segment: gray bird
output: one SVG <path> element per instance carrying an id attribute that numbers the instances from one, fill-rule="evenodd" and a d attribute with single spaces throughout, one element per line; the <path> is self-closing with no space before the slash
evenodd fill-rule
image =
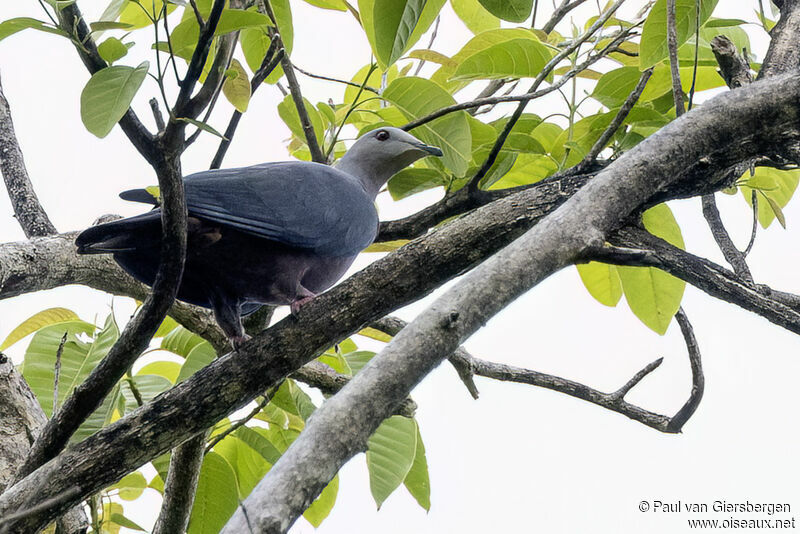
<path id="1" fill-rule="evenodd" d="M 267 163 L 241 168 L 203 171 L 184 178 L 188 217 L 188 245 L 183 277 L 177 296 L 180 300 L 212 309 L 219 325 L 235 347 L 246 339 L 240 317 L 252 312 L 263 304 L 290 305 L 293 315 L 304 304 L 339 280 L 361 251 L 375 240 L 379 223 L 374 201 L 379 191 L 391 176 L 423 156 L 442 156 L 440 149 L 423 143 L 413 136 L 397 128 L 385 127 L 368 133 L 359 138 L 335 166 L 296 161 Z M 162 232 L 160 210 L 158 206 L 148 213 L 91 227 L 77 236 L 76 243 L 79 254 L 112 253 L 116 262 L 137 280 L 152 286 L 157 271 Z M 122 199 L 157 205 L 157 200 L 143 188 L 120 193 Z"/>

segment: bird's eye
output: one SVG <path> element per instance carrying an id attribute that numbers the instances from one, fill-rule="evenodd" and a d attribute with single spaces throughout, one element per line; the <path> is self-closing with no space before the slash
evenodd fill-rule
<path id="1" fill-rule="evenodd" d="M 388 139 L 389 139 L 390 135 L 388 131 L 385 130 L 381 130 L 376 133 L 376 138 L 380 141 L 384 141 Z"/>

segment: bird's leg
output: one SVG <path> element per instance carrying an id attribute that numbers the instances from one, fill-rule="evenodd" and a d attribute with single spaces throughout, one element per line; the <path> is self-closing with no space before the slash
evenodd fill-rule
<path id="1" fill-rule="evenodd" d="M 216 321 L 230 342 L 234 350 L 238 350 L 241 345 L 251 337 L 245 333 L 241 320 L 239 302 L 224 295 L 216 294 L 212 296 L 211 301 Z"/>
<path id="2" fill-rule="evenodd" d="M 296 316 L 302 306 L 315 298 L 316 294 L 305 288 L 302 284 L 298 284 L 297 292 L 294 300 L 290 304 L 290 308 L 292 316 Z"/>

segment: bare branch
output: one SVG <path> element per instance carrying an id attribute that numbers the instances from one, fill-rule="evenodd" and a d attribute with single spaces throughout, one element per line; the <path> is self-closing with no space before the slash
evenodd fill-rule
<path id="1" fill-rule="evenodd" d="M 326 76 L 312 73 L 305 70 L 292 63 L 293 68 L 300 73 L 312 78 L 327 81 L 334 82 L 342 84 L 361 89 L 361 85 L 354 82 L 349 81 Z M 379 94 L 378 89 L 365 85 L 364 90 L 371 92 L 374 94 Z"/>
<path id="2" fill-rule="evenodd" d="M 681 116 L 685 110 L 683 100 L 683 92 L 681 84 L 677 46 L 676 11 L 676 0 L 666 0 L 667 26 L 667 40 L 669 59 L 673 90 L 672 91 L 676 112 L 676 116 Z"/>
<path id="3" fill-rule="evenodd" d="M 702 211 L 715 240 L 726 260 L 733 268 L 736 274 L 746 282 L 752 283 L 753 279 L 752 275 L 746 262 L 745 255 L 735 247 L 723 223 L 713 194 L 702 195 Z"/>
<path id="4" fill-rule="evenodd" d="M 163 116 L 159 108 L 158 100 L 156 98 L 152 98 L 148 101 L 151 108 L 158 131 L 161 132 L 165 129 L 165 124 Z"/>
<path id="5" fill-rule="evenodd" d="M 553 31 L 559 22 L 572 10 L 586 1 L 584 0 L 563 0 L 553 13 L 547 23 L 542 27 L 542 31 L 547 34 Z"/>
<path id="6" fill-rule="evenodd" d="M 751 236 L 747 245 L 745 249 L 742 253 L 745 257 L 750 253 L 754 245 L 757 233 L 758 225 L 758 198 L 756 190 L 751 190 L 751 200 L 753 216 L 753 220 L 751 232 Z"/>
<path id="7" fill-rule="evenodd" d="M 28 175 L 22 152 L 17 139 L 12 120 L 9 104 L 3 92 L 2 86 L 0 83 L 0 167 L 16 218 L 27 237 L 51 235 L 57 232 L 38 199 Z"/>
<path id="8" fill-rule="evenodd" d="M 164 497 L 161 509 L 153 530 L 153 534 L 169 534 L 185 532 L 190 517 L 201 466 L 203 461 L 206 432 L 200 432 L 173 450 L 165 483 Z"/>
<path id="9" fill-rule="evenodd" d="M 692 374 L 692 388 L 690 396 L 684 405 L 671 419 L 668 429 L 673 432 L 680 432 L 682 428 L 691 416 L 693 415 L 702 399 L 704 390 L 704 378 L 701 361 L 701 357 L 697 341 L 694 335 L 692 326 L 682 308 L 680 308 L 675 316 L 680 328 L 686 343 L 689 356 Z"/>
<path id="10" fill-rule="evenodd" d="M 645 88 L 647 83 L 653 72 L 652 67 L 643 72 L 634 90 L 630 93 L 612 121 L 581 162 L 574 168 L 574 172 L 579 173 L 585 170 L 594 163 L 597 157 L 622 124 L 638 100 Z"/>
<path id="11" fill-rule="evenodd" d="M 752 77 L 749 64 L 747 60 L 739 55 L 735 45 L 729 38 L 723 35 L 718 35 L 713 38 L 710 44 L 720 69 L 720 73 L 725 81 L 729 88 L 733 89 L 752 82 Z"/>

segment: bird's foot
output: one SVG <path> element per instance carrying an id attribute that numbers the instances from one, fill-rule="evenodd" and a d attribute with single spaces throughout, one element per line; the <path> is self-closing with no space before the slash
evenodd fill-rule
<path id="1" fill-rule="evenodd" d="M 315 293 L 295 300 L 290 304 L 290 310 L 292 316 L 296 316 L 300 310 L 302 306 L 314 299 L 316 297 Z"/>
<path id="2" fill-rule="evenodd" d="M 235 336 L 229 338 L 234 351 L 238 352 L 238 351 L 242 344 L 251 339 L 251 336 L 245 333 L 241 333 L 243 334 Z"/>

